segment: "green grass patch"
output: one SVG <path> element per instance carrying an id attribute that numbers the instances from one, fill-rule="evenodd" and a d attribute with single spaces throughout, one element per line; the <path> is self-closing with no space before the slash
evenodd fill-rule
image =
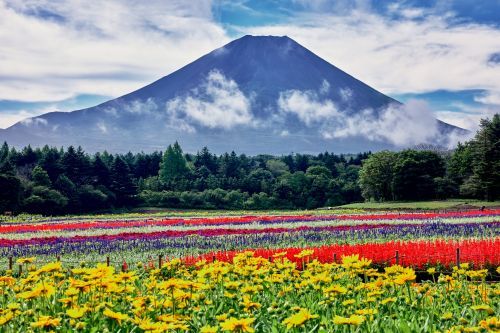
<path id="1" fill-rule="evenodd" d="M 355 209 L 431 209 L 444 209 L 474 207 L 500 207 L 500 201 L 494 201 L 490 202 L 486 201 L 459 199 L 454 200 L 430 201 L 406 202 L 371 202 L 353 203 L 337 207 L 335 208 L 348 209 L 346 208 Z"/>

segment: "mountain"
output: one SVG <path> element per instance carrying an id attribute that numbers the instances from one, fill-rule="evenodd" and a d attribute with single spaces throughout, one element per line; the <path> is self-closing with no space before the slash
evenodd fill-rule
<path id="1" fill-rule="evenodd" d="M 449 134 L 461 130 L 426 115 L 422 125 L 420 111 L 410 108 L 372 88 L 324 60 L 288 37 L 260 36 L 245 36 L 207 54 L 182 68 L 136 91 L 93 107 L 71 112 L 53 112 L 24 120 L 0 132 L 0 140 L 15 145 L 80 145 L 88 151 L 106 150 L 118 152 L 162 149 L 177 140 L 186 151 L 194 152 L 205 146 L 218 153 L 234 151 L 250 154 L 266 153 L 279 154 L 294 152 L 315 153 L 324 151 L 353 152 L 396 148 L 406 144 L 417 144 L 423 141 L 443 143 Z"/>

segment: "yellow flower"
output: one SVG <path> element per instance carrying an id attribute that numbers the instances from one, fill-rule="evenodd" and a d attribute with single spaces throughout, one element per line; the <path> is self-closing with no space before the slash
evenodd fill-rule
<path id="1" fill-rule="evenodd" d="M 35 285 L 31 291 L 24 292 L 19 294 L 18 297 L 25 299 L 30 299 L 35 298 L 40 296 L 49 297 L 55 294 L 55 287 L 50 284 L 46 283 L 37 283 L 39 284 Z"/>
<path id="2" fill-rule="evenodd" d="M 444 313 L 441 317 L 442 320 L 449 320 L 453 318 L 453 314 L 451 312 L 448 312 Z"/>
<path id="3" fill-rule="evenodd" d="M 61 319 L 59 318 L 54 318 L 50 316 L 40 316 L 38 320 L 38 321 L 31 323 L 32 328 L 33 327 L 45 328 L 52 327 L 56 327 L 60 325 Z"/>
<path id="4" fill-rule="evenodd" d="M 343 300 L 342 305 L 345 306 L 351 305 L 357 302 L 353 299 L 349 299 L 344 301 Z"/>
<path id="5" fill-rule="evenodd" d="M 86 307 L 73 307 L 75 308 L 68 309 L 66 312 L 66 314 L 70 317 L 74 319 L 78 319 L 84 316 L 85 314 L 88 310 Z"/>
<path id="6" fill-rule="evenodd" d="M 303 250 L 298 254 L 293 256 L 300 259 L 303 258 L 310 256 L 313 254 L 314 254 L 314 250 L 310 249 L 312 250 Z"/>
<path id="7" fill-rule="evenodd" d="M 460 268 L 465 269 L 465 270 L 469 269 L 470 266 L 469 263 L 462 263 L 461 265 L 460 263 Z"/>
<path id="8" fill-rule="evenodd" d="M 414 271 L 410 268 L 405 268 L 403 273 L 396 276 L 394 280 L 394 283 L 400 285 L 407 283 L 405 282 L 410 282 L 415 280 L 416 279 L 416 275 Z"/>
<path id="9" fill-rule="evenodd" d="M 376 309 L 361 309 L 356 311 L 356 314 L 363 315 L 373 315 L 378 313 L 378 310 Z"/>
<path id="10" fill-rule="evenodd" d="M 19 264 L 25 264 L 32 263 L 34 262 L 36 258 L 34 257 L 27 257 L 23 258 L 20 258 L 16 260 L 16 263 Z"/>
<path id="11" fill-rule="evenodd" d="M 492 313 L 493 315 L 494 311 L 489 305 L 485 304 L 483 304 L 479 305 L 471 306 L 471 309 L 478 311 L 484 311 L 491 315 Z"/>
<path id="12" fill-rule="evenodd" d="M 52 262 L 54 263 L 49 263 L 41 267 L 37 272 L 40 273 L 47 273 L 51 272 L 60 271 L 62 268 L 61 262 Z"/>
<path id="13" fill-rule="evenodd" d="M 9 303 L 7 306 L 8 309 L 12 311 L 13 310 L 19 310 L 21 307 L 22 306 L 18 303 Z"/>
<path id="14" fill-rule="evenodd" d="M 122 320 L 128 320 L 129 317 L 125 314 L 123 314 L 119 312 L 115 312 L 111 310 L 108 308 L 106 308 L 103 312 L 104 315 L 110 318 L 114 319 L 118 321 L 118 323 L 121 323 Z"/>
<path id="15" fill-rule="evenodd" d="M 75 329 L 80 330 L 81 330 L 85 328 L 87 324 L 84 322 L 78 322 L 73 325 Z"/>
<path id="16" fill-rule="evenodd" d="M 480 321 L 479 326 L 485 329 L 490 330 L 493 332 L 498 331 L 500 331 L 500 320 L 496 317 L 489 317 L 491 318 L 487 318 L 484 320 Z"/>
<path id="17" fill-rule="evenodd" d="M 224 314 L 216 316 L 216 319 L 219 321 L 224 321 L 228 318 L 228 314 Z"/>
<path id="18" fill-rule="evenodd" d="M 240 319 L 234 318 L 229 318 L 220 324 L 220 325 L 223 330 L 230 331 L 245 332 L 249 332 L 251 333 L 255 331 L 250 325 L 255 321 L 255 318 L 244 318 Z"/>
<path id="19" fill-rule="evenodd" d="M 488 273 L 488 271 L 487 269 L 483 269 L 483 270 L 472 271 L 467 271 L 466 274 L 468 276 L 472 279 L 474 280 L 477 279 L 484 279 Z"/>
<path id="20" fill-rule="evenodd" d="M 261 304 L 256 302 L 252 302 L 249 296 L 248 295 L 244 295 L 243 298 L 243 302 L 239 303 L 246 309 L 244 310 L 249 311 L 253 309 L 257 309 L 261 307 Z"/>
<path id="21" fill-rule="evenodd" d="M 8 322 L 13 319 L 14 315 L 11 311 L 7 311 L 3 316 L 0 316 L 0 326 L 4 325 L 5 324 Z"/>
<path id="22" fill-rule="evenodd" d="M 391 297 L 387 298 L 381 301 L 381 304 L 384 305 L 388 303 L 391 303 L 396 302 L 397 298 L 395 297 Z"/>
<path id="23" fill-rule="evenodd" d="M 287 329 L 290 329 L 294 327 L 302 326 L 307 320 L 311 319 L 318 318 L 318 315 L 314 315 L 310 313 L 308 309 L 302 308 L 301 308 L 298 313 L 292 315 L 284 320 L 283 320 L 282 324 L 287 326 Z"/>
<path id="24" fill-rule="evenodd" d="M 344 286 L 336 285 L 335 284 L 325 288 L 323 291 L 326 294 L 331 294 L 329 293 L 338 294 L 343 294 L 347 292 L 347 288 L 343 287 Z"/>
<path id="25" fill-rule="evenodd" d="M 274 258 L 279 258 L 284 257 L 288 254 L 287 253 L 285 250 L 284 252 L 280 252 L 273 254 L 272 258 L 273 257 Z"/>
<path id="26" fill-rule="evenodd" d="M 206 326 L 201 327 L 200 332 L 201 333 L 214 333 L 218 332 L 218 327 L 216 326 L 204 325 Z"/>
<path id="27" fill-rule="evenodd" d="M 338 325 L 342 325 L 346 324 L 347 325 L 353 325 L 358 326 L 362 324 L 365 320 L 365 317 L 361 315 L 352 315 L 349 317 L 335 316 L 333 320 L 334 324 Z"/>
<path id="28" fill-rule="evenodd" d="M 429 268 L 427 269 L 427 273 L 432 275 L 436 273 L 436 268 L 434 267 Z"/>
<path id="29" fill-rule="evenodd" d="M 16 279 L 10 276 L 0 276 L 0 285 L 9 286 L 15 285 Z"/>

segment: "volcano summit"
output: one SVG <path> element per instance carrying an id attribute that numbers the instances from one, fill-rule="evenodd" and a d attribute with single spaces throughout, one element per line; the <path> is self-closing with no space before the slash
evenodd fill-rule
<path id="1" fill-rule="evenodd" d="M 267 153 L 280 154 L 293 152 L 316 153 L 325 151 L 350 152 L 396 148 L 422 143 L 446 144 L 450 135 L 464 131 L 437 120 L 423 103 L 414 101 L 404 105 L 372 88 L 324 60 L 288 37 L 260 36 L 243 36 L 147 86 L 123 96 L 90 108 L 69 112 L 53 112 L 24 120 L 0 132 L 0 140 L 15 145 L 80 145 L 88 151 L 106 150 L 116 152 L 163 149 L 169 144 L 177 140 L 186 151 L 193 152 L 205 146 L 218 153 L 235 150 L 249 154 Z"/>

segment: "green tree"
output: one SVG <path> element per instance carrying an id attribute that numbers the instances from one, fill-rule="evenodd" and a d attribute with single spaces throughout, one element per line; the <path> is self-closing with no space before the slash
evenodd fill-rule
<path id="1" fill-rule="evenodd" d="M 19 206 L 22 194 L 22 189 L 20 180 L 16 177 L 9 175 L 0 174 L 0 214 L 6 211 L 16 211 Z"/>
<path id="2" fill-rule="evenodd" d="M 51 187 L 52 183 L 47 172 L 42 168 L 40 166 L 36 166 L 32 171 L 32 179 L 35 185 L 40 186 Z"/>
<path id="3" fill-rule="evenodd" d="M 423 200 L 435 198 L 436 186 L 434 179 L 438 177 L 443 177 L 445 173 L 444 161 L 437 153 L 430 151 L 405 150 L 397 154 L 397 157 L 394 166 L 393 191 L 395 200 Z"/>
<path id="4" fill-rule="evenodd" d="M 113 162 L 110 172 L 110 177 L 111 183 L 110 188 L 116 196 L 116 203 L 118 206 L 129 205 L 133 201 L 133 197 L 136 193 L 136 186 L 132 180 L 130 169 L 127 163 L 120 157 L 116 157 Z"/>
<path id="5" fill-rule="evenodd" d="M 159 175 L 161 182 L 167 183 L 183 178 L 189 173 L 189 169 L 185 158 L 182 150 L 178 142 L 175 142 L 173 146 L 169 145 L 165 153 L 164 153 L 162 161 L 160 165 Z"/>
<path id="6" fill-rule="evenodd" d="M 383 151 L 371 155 L 363 162 L 362 167 L 359 173 L 359 183 L 362 195 L 367 200 L 385 201 L 393 199 L 392 187 L 394 167 L 396 154 L 393 152 Z"/>
<path id="7" fill-rule="evenodd" d="M 482 119 L 480 123 L 480 128 L 473 141 L 474 153 L 474 174 L 479 182 L 479 186 L 482 190 L 484 198 L 491 201 L 500 198 L 500 114 L 495 114 L 491 120 L 487 119 Z"/>

